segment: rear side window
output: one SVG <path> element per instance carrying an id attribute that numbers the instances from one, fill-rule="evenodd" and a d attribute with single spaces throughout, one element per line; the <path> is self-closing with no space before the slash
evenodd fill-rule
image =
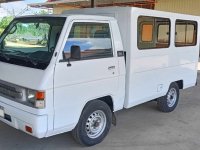
<path id="1" fill-rule="evenodd" d="M 80 22 L 76 22 L 78 23 L 74 23 L 71 29 L 67 42 L 66 42 L 64 50 L 65 58 L 70 58 L 71 54 L 70 54 L 72 46 L 76 46 L 80 47 L 81 53 L 81 60 L 95 59 L 102 58 L 112 57 L 113 56 L 112 43 L 111 39 L 110 28 L 108 23 L 94 23 Z"/>
<path id="2" fill-rule="evenodd" d="M 197 22 L 193 21 L 177 20 L 176 23 L 176 28 L 175 37 L 176 35 L 175 41 L 175 45 L 176 47 L 185 46 L 195 46 L 197 42 Z"/>
<path id="3" fill-rule="evenodd" d="M 152 42 L 153 40 L 153 25 L 151 24 L 143 24 L 142 27 L 142 34 L 141 32 L 142 36 L 141 38 L 142 42 Z"/>
<path id="4" fill-rule="evenodd" d="M 138 19 L 138 47 L 140 50 L 145 49 L 165 48 L 168 48 L 170 44 L 170 20 L 166 18 L 151 17 L 145 16 L 140 16 Z"/>

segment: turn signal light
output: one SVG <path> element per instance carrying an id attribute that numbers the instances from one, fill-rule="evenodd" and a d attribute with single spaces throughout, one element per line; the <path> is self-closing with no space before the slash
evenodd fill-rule
<path id="1" fill-rule="evenodd" d="M 40 109 L 44 109 L 45 107 L 45 99 L 46 95 L 45 91 L 39 91 L 28 89 L 27 90 L 27 102 L 28 102 L 33 106 L 36 108 Z"/>
<path id="2" fill-rule="evenodd" d="M 45 92 L 37 91 L 35 95 L 35 99 L 38 100 L 44 100 L 45 98 Z"/>

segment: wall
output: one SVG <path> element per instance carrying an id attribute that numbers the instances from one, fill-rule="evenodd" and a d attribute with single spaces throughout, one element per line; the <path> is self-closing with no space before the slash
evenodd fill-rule
<path id="1" fill-rule="evenodd" d="M 195 15 L 196 15 L 200 16 L 200 0 L 157 0 L 157 2 L 155 6 L 155 9 L 158 10 L 173 12 L 180 13 Z M 69 9 L 71 9 L 73 8 L 65 5 L 55 5 L 53 9 L 53 13 L 55 14 L 59 14 L 63 12 L 62 11 Z"/>
<path id="2" fill-rule="evenodd" d="M 64 6 L 55 6 L 53 9 L 53 14 L 61 14 L 64 10 L 75 9 L 74 7 Z"/>
<path id="3" fill-rule="evenodd" d="M 178 13 L 182 13 L 187 14 L 196 15 L 200 16 L 200 0 L 157 0 L 157 2 L 155 6 L 155 9 L 158 10 L 174 12 Z"/>

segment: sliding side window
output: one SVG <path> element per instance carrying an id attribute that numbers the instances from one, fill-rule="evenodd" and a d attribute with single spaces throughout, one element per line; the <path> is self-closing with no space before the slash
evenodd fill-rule
<path id="1" fill-rule="evenodd" d="M 176 23 L 176 31 L 175 35 L 176 35 L 175 41 L 175 45 L 176 47 L 187 46 L 195 46 L 197 42 L 197 22 L 193 21 L 177 20 Z"/>
<path id="2" fill-rule="evenodd" d="M 166 18 L 151 17 L 145 16 L 140 16 L 138 19 L 138 47 L 140 50 L 145 49 L 149 49 L 164 48 L 168 48 L 170 44 L 170 20 Z"/>

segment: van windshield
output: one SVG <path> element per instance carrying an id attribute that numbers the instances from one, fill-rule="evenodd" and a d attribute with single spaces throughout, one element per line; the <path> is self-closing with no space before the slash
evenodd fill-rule
<path id="1" fill-rule="evenodd" d="M 33 68 L 42 69 L 42 70 L 46 69 L 49 64 L 56 46 L 58 40 L 66 18 L 60 17 L 25 17 L 21 18 L 14 19 L 1 36 L 0 39 L 0 61 L 12 64 L 24 66 Z"/>

